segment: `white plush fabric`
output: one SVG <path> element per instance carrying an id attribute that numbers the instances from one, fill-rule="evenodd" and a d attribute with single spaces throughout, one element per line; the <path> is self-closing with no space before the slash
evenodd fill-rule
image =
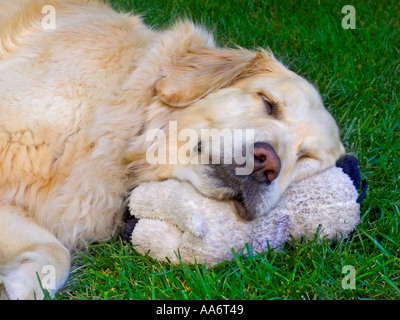
<path id="1" fill-rule="evenodd" d="M 360 207 L 356 201 L 358 194 L 349 177 L 343 173 L 341 168 L 333 167 L 325 171 L 293 184 L 289 187 L 276 207 L 267 215 L 251 221 L 245 221 L 236 214 L 233 204 L 228 201 L 220 201 L 204 197 L 196 191 L 191 184 L 174 180 L 145 183 L 133 190 L 130 199 L 130 213 L 139 220 L 132 233 L 131 242 L 139 252 L 146 253 L 159 260 L 169 260 L 174 263 L 179 263 L 179 258 L 186 263 L 206 263 L 210 266 L 232 258 L 232 248 L 238 252 L 245 249 L 247 242 L 253 251 L 264 252 L 270 247 L 279 250 L 285 242 L 293 238 L 299 241 L 303 236 L 312 240 L 319 229 L 319 236 L 331 239 L 340 239 L 353 230 L 359 220 Z"/>

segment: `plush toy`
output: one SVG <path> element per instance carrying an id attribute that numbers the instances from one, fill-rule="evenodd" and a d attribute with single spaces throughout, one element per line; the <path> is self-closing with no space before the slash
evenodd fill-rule
<path id="1" fill-rule="evenodd" d="M 130 195 L 128 217 L 122 237 L 132 244 L 139 253 L 147 253 L 152 257 L 162 261 L 169 260 L 173 263 L 183 262 L 189 264 L 196 262 L 211 266 L 233 257 L 232 248 L 239 252 L 244 249 L 248 243 L 253 252 L 264 252 L 270 248 L 280 250 L 285 242 L 294 239 L 299 241 L 304 237 L 313 239 L 318 231 L 319 237 L 338 241 L 353 231 L 360 218 L 360 201 L 364 198 L 367 185 L 363 184 L 363 193 L 359 196 L 357 190 L 360 186 L 360 179 L 357 159 L 348 155 L 339 159 L 336 166 L 293 184 L 286 190 L 277 206 L 267 215 L 251 221 L 246 221 L 236 214 L 233 203 L 226 201 L 219 201 L 205 197 L 196 191 L 190 183 L 173 180 L 143 183 L 134 189 Z"/>

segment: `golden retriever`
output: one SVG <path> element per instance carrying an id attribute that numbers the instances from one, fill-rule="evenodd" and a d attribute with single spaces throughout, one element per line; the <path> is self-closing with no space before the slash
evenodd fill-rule
<path id="1" fill-rule="evenodd" d="M 43 298 L 37 276 L 53 296 L 67 279 L 70 265 L 70 251 L 96 241 L 105 241 L 116 235 L 122 222 L 124 200 L 129 190 L 143 181 L 173 178 L 190 181 L 200 192 L 210 197 L 233 201 L 238 213 L 247 220 L 267 213 L 290 183 L 331 166 L 344 152 L 336 123 L 324 107 L 318 92 L 313 86 L 278 62 L 269 51 L 219 48 L 207 31 L 188 21 L 178 22 L 168 30 L 156 31 L 145 26 L 137 16 L 116 12 L 102 2 L 79 0 L 24 0 L 18 1 L 0 0 L 0 291 L 10 299 Z M 210 141 L 210 130 L 237 138 L 226 144 L 222 143 L 226 135 Z M 223 149 L 224 156 L 216 154 Z M 237 172 L 250 169 L 246 174 Z"/>

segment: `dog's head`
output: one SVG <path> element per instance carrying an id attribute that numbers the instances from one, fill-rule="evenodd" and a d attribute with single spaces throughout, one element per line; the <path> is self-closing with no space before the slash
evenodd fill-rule
<path id="1" fill-rule="evenodd" d="M 240 49 L 222 49 L 206 45 L 190 46 L 176 61 L 168 73 L 156 83 L 157 103 L 158 107 L 165 108 L 163 130 L 167 131 L 167 140 L 161 142 L 166 145 L 164 154 L 171 169 L 169 177 L 190 181 L 200 192 L 209 197 L 220 199 L 232 199 L 239 214 L 247 220 L 269 212 L 289 184 L 333 165 L 344 152 L 339 136 L 339 130 L 333 118 L 324 107 L 318 91 L 307 81 L 289 70 L 275 59 L 271 53 L 263 50 L 256 52 Z M 162 153 L 158 144 L 158 156 Z"/>

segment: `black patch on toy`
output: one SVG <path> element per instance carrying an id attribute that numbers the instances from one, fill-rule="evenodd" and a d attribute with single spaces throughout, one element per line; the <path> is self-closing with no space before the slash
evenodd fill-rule
<path id="1" fill-rule="evenodd" d="M 336 163 L 336 166 L 342 168 L 343 172 L 347 174 L 353 182 L 354 185 L 357 190 L 359 190 L 361 185 L 361 192 L 358 197 L 356 201 L 358 203 L 360 203 L 365 199 L 368 187 L 368 184 L 366 180 L 361 181 L 360 173 L 358 164 L 358 160 L 354 157 L 350 155 L 345 155 L 338 159 Z"/>
<path id="2" fill-rule="evenodd" d="M 345 155 L 340 158 L 336 161 L 336 166 L 342 168 L 343 172 L 347 174 L 353 182 L 354 185 L 357 190 L 360 188 L 360 179 L 361 181 L 360 174 L 358 164 L 358 160 L 354 157 L 350 155 Z"/>
<path id="3" fill-rule="evenodd" d="M 138 223 L 139 219 L 137 219 L 133 216 L 131 216 L 132 218 L 127 221 L 123 229 L 121 236 L 122 240 L 126 242 L 131 243 L 133 230 L 134 230 L 137 223 Z"/>
<path id="4" fill-rule="evenodd" d="M 356 201 L 357 203 L 361 203 L 365 199 L 368 187 L 368 184 L 366 180 L 361 181 L 360 173 L 359 171 L 358 160 L 354 157 L 350 155 L 345 155 L 338 159 L 335 166 L 342 168 L 343 172 L 347 174 L 353 182 L 355 187 L 358 191 L 361 185 L 361 192 L 358 197 Z M 351 231 L 345 238 L 343 243 L 347 243 L 354 237 L 355 230 Z"/>
<path id="5" fill-rule="evenodd" d="M 363 180 L 362 183 L 361 188 L 361 192 L 358 197 L 356 201 L 357 203 L 361 203 L 366 197 L 368 186 L 367 180 Z"/>
<path id="6" fill-rule="evenodd" d="M 125 209 L 123 215 L 123 220 L 124 222 L 128 222 L 130 220 L 135 218 L 135 217 L 131 215 L 129 206 L 129 202 L 126 201 L 125 203 L 126 203 Z"/>
<path id="7" fill-rule="evenodd" d="M 129 198 L 134 188 L 130 189 L 124 198 L 125 208 L 123 215 L 123 219 L 124 223 L 122 231 L 120 235 L 123 241 L 130 243 L 131 243 L 131 239 L 133 231 L 134 230 L 136 225 L 139 220 L 135 216 L 131 215 L 130 209 L 129 206 Z"/>

